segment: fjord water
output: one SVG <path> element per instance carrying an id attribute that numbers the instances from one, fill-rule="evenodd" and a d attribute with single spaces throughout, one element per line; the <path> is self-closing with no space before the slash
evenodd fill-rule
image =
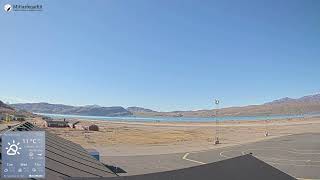
<path id="1" fill-rule="evenodd" d="M 300 118 L 308 116 L 317 116 L 315 115 L 279 115 L 257 116 L 237 116 L 213 117 L 137 117 L 133 116 L 121 117 L 96 116 L 87 116 L 73 115 L 53 114 L 39 113 L 35 113 L 37 114 L 46 116 L 50 117 L 54 119 L 60 119 L 64 118 L 69 119 L 78 119 L 97 120 L 114 121 L 135 122 L 211 122 L 216 120 L 220 121 L 235 120 L 233 121 L 250 120 L 264 120 L 283 119 L 296 118 Z"/>

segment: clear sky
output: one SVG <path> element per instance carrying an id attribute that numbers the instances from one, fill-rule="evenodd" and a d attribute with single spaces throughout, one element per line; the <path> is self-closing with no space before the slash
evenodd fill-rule
<path id="1" fill-rule="evenodd" d="M 43 12 L 4 12 L 3 5 L 7 3 L 13 4 L 24 1 L 1 0 L 0 23 L 1 40 L 0 45 L 0 68 L 1 74 L 0 97 L 3 101 L 16 102 L 45 102 L 78 105 L 98 104 L 104 106 L 139 106 L 165 111 L 213 108 L 213 98 L 221 99 L 222 107 L 258 104 L 286 96 L 297 97 L 320 92 L 320 0 L 251 0 L 218 1 L 208 0 L 127 0 L 37 1 L 25 1 L 31 4 L 35 2 L 43 5 Z"/>

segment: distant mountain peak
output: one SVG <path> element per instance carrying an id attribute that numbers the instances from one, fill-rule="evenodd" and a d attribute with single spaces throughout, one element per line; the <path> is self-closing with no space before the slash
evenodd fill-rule
<path id="1" fill-rule="evenodd" d="M 307 96 L 303 96 L 302 98 L 299 99 L 307 99 L 320 100 L 320 93 L 318 94 L 311 95 Z"/>
<path id="2" fill-rule="evenodd" d="M 296 103 L 320 103 L 320 94 L 316 94 L 312 95 L 304 96 L 300 98 L 298 98 L 296 99 L 287 97 L 272 101 L 273 102 L 266 103 L 264 103 L 268 105 L 277 104 Z"/>
<path id="3" fill-rule="evenodd" d="M 286 103 L 290 102 L 294 100 L 293 98 L 286 97 L 284 98 L 278 99 L 271 102 L 265 103 L 266 104 L 279 104 Z"/>

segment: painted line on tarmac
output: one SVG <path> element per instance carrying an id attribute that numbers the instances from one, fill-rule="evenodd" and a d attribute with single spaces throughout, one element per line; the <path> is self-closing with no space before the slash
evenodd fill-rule
<path id="1" fill-rule="evenodd" d="M 199 161 L 193 160 L 186 157 L 191 153 L 187 153 L 181 158 L 184 160 L 185 160 L 196 163 L 201 164 L 206 164 L 206 163 Z"/>
<path id="2" fill-rule="evenodd" d="M 227 151 L 222 151 L 220 152 L 220 156 L 224 158 L 230 158 L 232 157 L 225 156 L 224 153 L 226 152 L 235 151 L 233 150 L 225 150 Z"/>

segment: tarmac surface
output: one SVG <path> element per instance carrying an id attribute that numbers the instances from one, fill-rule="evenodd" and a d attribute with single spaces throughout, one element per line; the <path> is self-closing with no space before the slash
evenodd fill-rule
<path id="1" fill-rule="evenodd" d="M 166 171 L 201 165 L 213 162 L 219 161 L 246 154 L 251 153 L 257 158 L 282 171 L 298 179 L 305 179 L 320 180 L 320 133 L 315 134 L 303 134 L 291 135 L 267 140 L 248 144 L 214 149 L 210 150 L 195 152 L 191 152 L 172 154 L 138 156 L 124 156 L 102 157 L 102 161 L 112 166 L 118 167 L 119 172 L 122 171 L 119 175 L 124 176 L 150 173 Z"/>

